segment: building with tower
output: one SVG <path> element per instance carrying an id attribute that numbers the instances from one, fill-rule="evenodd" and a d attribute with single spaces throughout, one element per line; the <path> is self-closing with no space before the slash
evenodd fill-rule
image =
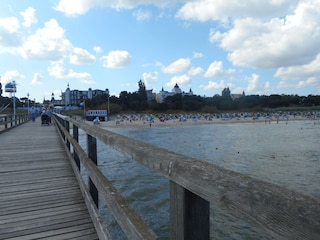
<path id="1" fill-rule="evenodd" d="M 189 92 L 185 92 L 181 91 L 181 90 L 177 83 L 176 83 L 174 87 L 171 92 L 167 91 L 165 91 L 162 87 L 162 90 L 157 94 L 156 95 L 156 100 L 158 103 L 162 103 L 168 96 L 172 96 L 178 94 L 182 94 L 182 96 L 193 96 L 193 92 L 190 87 L 190 89 Z"/>
<path id="2" fill-rule="evenodd" d="M 64 92 L 62 92 L 61 96 L 62 102 L 63 102 L 65 106 L 73 106 L 78 105 L 82 103 L 87 99 L 91 99 L 96 96 L 104 94 L 109 94 L 109 90 L 107 89 L 103 90 L 97 89 L 93 90 L 90 88 L 87 90 L 76 90 L 78 89 L 72 90 L 70 88 L 68 83 L 66 91 Z"/>

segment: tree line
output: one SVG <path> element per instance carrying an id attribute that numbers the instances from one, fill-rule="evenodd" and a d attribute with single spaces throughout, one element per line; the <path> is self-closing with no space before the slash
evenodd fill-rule
<path id="1" fill-rule="evenodd" d="M 91 108 L 103 108 L 107 109 L 107 101 L 109 97 L 110 111 L 112 113 L 117 113 L 123 111 L 156 111 L 160 112 L 173 111 L 208 112 L 231 111 L 229 110 L 238 111 L 243 110 L 252 111 L 265 109 L 269 109 L 294 107 L 299 108 L 320 106 L 320 96 L 316 95 L 300 96 L 297 95 L 273 94 L 269 96 L 261 95 L 255 95 L 241 96 L 235 99 L 233 99 L 228 88 L 226 88 L 222 91 L 222 95 L 217 95 L 210 97 L 206 97 L 194 95 L 192 96 L 177 94 L 166 97 L 162 103 L 158 103 L 155 99 L 148 100 L 146 91 L 144 85 L 139 87 L 138 91 L 133 93 L 125 91 L 122 91 L 119 95 L 119 97 L 113 96 L 102 95 L 86 100 L 86 107 Z"/>
<path id="2" fill-rule="evenodd" d="M 207 97 L 196 95 L 191 96 L 179 94 L 166 97 L 162 103 L 158 103 L 155 99 L 148 99 L 147 92 L 143 83 L 139 81 L 139 89 L 135 92 L 122 91 L 118 96 L 109 96 L 106 94 L 99 95 L 90 99 L 86 99 L 85 104 L 86 108 L 91 109 L 110 109 L 110 113 L 119 113 L 125 111 L 133 111 L 137 112 L 146 111 L 164 112 L 168 111 L 205 112 L 211 113 L 225 111 L 239 111 L 243 110 L 248 111 L 257 111 L 267 109 L 283 108 L 294 107 L 299 108 L 320 106 L 320 96 L 316 95 L 300 96 L 296 95 L 274 94 L 268 96 L 264 95 L 255 95 L 241 96 L 235 99 L 232 98 L 229 88 L 224 88 L 221 95 L 215 95 L 211 97 Z M 4 97 L 0 96 L 0 106 L 13 105 L 12 98 Z M 16 98 L 16 107 L 21 107 L 26 106 L 27 98 Z M 30 100 L 29 101 L 30 106 L 34 105 L 34 101 Z"/>

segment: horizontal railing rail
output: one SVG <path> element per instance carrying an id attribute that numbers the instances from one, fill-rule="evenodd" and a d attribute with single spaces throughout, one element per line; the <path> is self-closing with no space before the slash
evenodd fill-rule
<path id="1" fill-rule="evenodd" d="M 320 233 L 320 200 L 289 190 L 271 183 L 266 182 L 204 162 L 179 154 L 124 136 L 60 115 L 55 115 L 58 128 L 73 161 L 77 173 L 80 168 L 80 160 L 89 177 L 89 191 L 83 182 L 82 187 L 90 209 L 94 210 L 92 214 L 101 232 L 101 238 L 108 235 L 103 227 L 98 224 L 100 221 L 97 209 L 99 196 L 103 198 L 121 227 L 129 239 L 156 239 L 157 237 L 147 225 L 129 206 L 126 201 L 117 191 L 97 167 L 97 148 L 96 143 L 97 139 L 117 150 L 129 156 L 134 160 L 163 175 L 170 181 L 170 239 L 210 239 L 210 233 L 210 204 L 227 211 L 238 218 L 251 223 L 256 224 L 268 234 L 276 239 L 319 239 Z M 81 128 L 87 135 L 87 153 L 78 145 L 78 132 Z M 73 134 L 69 134 L 71 124 L 72 124 Z M 81 176 L 77 179 L 81 182 Z M 72 145 L 73 153 L 70 151 Z"/>
<path id="2" fill-rule="evenodd" d="M 30 118 L 29 114 L 15 114 L 17 115 L 7 114 L 8 115 L 3 114 L 5 115 L 0 115 L 0 134 L 6 132 L 6 131 L 18 126 L 29 121 L 30 119 Z"/>

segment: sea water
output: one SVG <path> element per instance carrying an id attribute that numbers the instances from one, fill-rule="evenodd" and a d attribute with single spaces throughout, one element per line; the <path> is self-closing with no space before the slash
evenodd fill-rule
<path id="1" fill-rule="evenodd" d="M 151 144 L 232 170 L 265 181 L 320 199 L 320 152 L 319 148 L 320 130 L 320 121 L 304 120 L 295 121 L 263 123 L 265 122 L 245 123 L 233 123 L 196 125 L 164 126 L 158 127 L 154 126 L 142 128 L 111 128 L 107 129 Z M 152 228 L 161 239 L 168 239 L 169 203 L 169 184 L 167 179 L 152 172 L 147 168 L 124 155 L 98 142 L 98 163 L 103 172 L 113 183 L 130 204 Z M 211 238 L 216 239 L 272 239 L 257 227 L 241 221 L 224 212 L 211 206 Z M 115 226 L 114 220 L 109 218 L 108 210 L 103 208 L 102 212 L 111 229 Z M 111 231 L 120 239 L 126 239 L 121 234 L 119 228 Z"/>

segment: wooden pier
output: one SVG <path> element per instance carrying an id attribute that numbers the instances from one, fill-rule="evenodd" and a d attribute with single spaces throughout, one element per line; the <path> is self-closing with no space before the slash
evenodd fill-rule
<path id="1" fill-rule="evenodd" d="M 87 239 L 98 239 L 98 237 L 84 200 L 74 173 L 62 142 L 54 125 L 46 126 L 42 126 L 39 118 L 34 122 L 28 122 L 18 127 L 4 133 L 0 134 L 0 204 L 1 208 L 0 215 L 0 239 Z"/>
<path id="2" fill-rule="evenodd" d="M 36 122 L 28 122 L 8 130 L 0 131 L 0 239 L 87 239 L 98 239 L 103 240 L 116 239 L 102 222 L 99 209 L 104 203 L 128 239 L 133 240 L 159 239 L 153 230 L 131 206 L 99 168 L 98 161 L 97 141 L 127 155 L 132 161 L 136 161 L 167 178 L 169 182 L 170 202 L 169 215 L 169 240 L 210 240 L 210 205 L 220 209 L 249 224 L 257 226 L 273 239 L 282 240 L 318 240 L 320 235 L 320 200 L 312 197 L 266 182 L 173 152 L 87 124 L 67 116 L 54 114 L 55 125 L 41 126 L 39 118 Z M 79 142 L 79 131 L 85 134 L 87 145 L 85 151 Z M 86 177 L 82 176 L 85 171 Z"/>

